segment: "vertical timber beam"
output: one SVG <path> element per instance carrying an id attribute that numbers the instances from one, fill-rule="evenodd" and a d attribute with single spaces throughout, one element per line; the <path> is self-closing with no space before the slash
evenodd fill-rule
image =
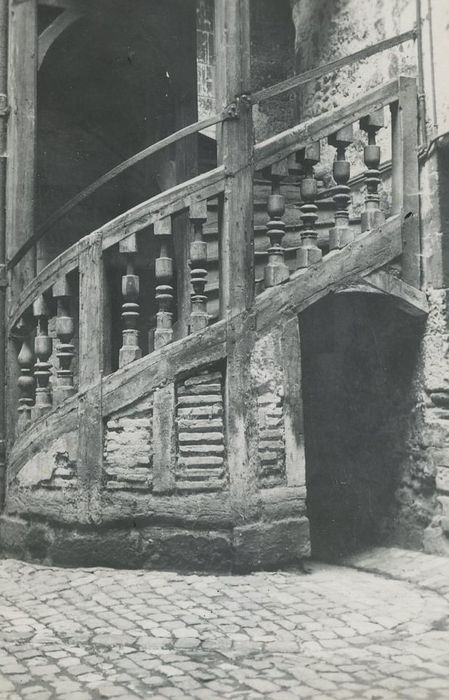
<path id="1" fill-rule="evenodd" d="M 8 95 L 9 109 L 7 139 L 6 185 L 6 259 L 10 260 L 13 255 L 34 233 L 35 163 L 36 101 L 38 39 L 37 30 L 37 0 L 9 0 L 8 63 Z M 7 304 L 14 300 L 20 292 L 34 277 L 36 270 L 35 250 L 33 248 L 8 274 Z M 7 338 L 6 367 L 6 400 L 8 407 L 15 406 L 18 400 L 17 378 L 19 372 L 16 349 L 12 340 Z M 11 444 L 15 435 L 16 412 L 8 409 L 6 421 L 7 445 Z"/>
<path id="2" fill-rule="evenodd" d="M 197 98 L 196 35 L 196 3 L 181 3 L 177 13 L 177 34 L 180 39 L 176 52 L 182 52 L 181 70 L 178 75 L 176 87 L 175 128 L 180 129 L 198 120 Z M 190 224 L 187 211 L 183 211 L 173 217 L 173 253 L 175 268 L 177 297 L 176 301 L 177 317 L 175 329 L 175 339 L 187 336 L 189 331 L 191 294 L 190 275 L 188 266 L 191 238 Z M 176 185 L 197 176 L 199 171 L 198 133 L 179 141 L 173 146 L 176 166 Z"/>
<path id="3" fill-rule="evenodd" d="M 104 271 L 102 253 L 102 240 L 100 234 L 80 256 L 79 267 L 80 278 L 79 287 L 80 302 L 79 315 L 79 380 L 78 451 L 79 512 L 80 522 L 88 522 L 95 519 L 98 513 L 98 505 L 103 458 L 102 382 L 104 339 L 103 341 L 104 315 L 103 299 L 104 295 Z"/>
<path id="4" fill-rule="evenodd" d="M 10 0 L 9 63 L 9 99 L 10 109 L 8 139 L 7 198 L 7 255 L 8 259 L 34 234 L 36 118 L 38 35 L 37 32 L 37 0 Z M 22 289 L 35 275 L 35 251 L 30 251 L 12 272 L 12 294 Z"/>
<path id="5" fill-rule="evenodd" d="M 225 120 L 218 135 L 218 148 L 219 158 L 225 166 L 225 188 L 221 227 L 220 258 L 221 318 L 225 318 L 250 307 L 253 301 L 254 287 L 253 192 L 254 165 L 253 161 L 254 137 L 252 110 L 246 99 L 239 99 L 239 118 Z M 224 109 L 238 98 L 250 94 L 250 0 L 215 0 L 215 15 L 217 43 L 217 109 Z"/>
<path id="6" fill-rule="evenodd" d="M 392 154 L 393 214 L 402 214 L 402 239 L 403 243 L 402 266 L 402 279 L 410 285 L 420 288 L 421 284 L 421 250 L 420 227 L 419 173 L 418 164 L 418 100 L 416 82 L 415 78 L 400 76 L 399 81 L 399 101 L 392 105 Z"/>
<path id="7" fill-rule="evenodd" d="M 254 315 L 250 313 L 240 315 L 239 323 L 235 321 L 236 314 L 249 310 L 253 302 L 254 288 L 253 193 L 254 164 L 253 159 L 254 139 L 252 113 L 249 101 L 241 98 L 250 93 L 250 0 L 215 0 L 217 95 L 217 110 L 238 101 L 238 118 L 223 121 L 218 133 L 218 155 L 225 168 L 225 186 L 220 221 L 220 307 L 221 317 L 228 320 L 227 341 L 227 367 L 225 397 L 225 419 L 230 490 L 235 526 L 242 526 L 254 519 L 257 499 L 256 462 L 257 403 L 250 371 L 251 356 L 255 341 Z"/>
<path id="8" fill-rule="evenodd" d="M 6 379 L 6 165 L 8 100 L 7 95 L 8 37 L 8 0 L 0 0 L 0 510 L 4 501 L 6 477 L 6 393 L 5 389 Z"/>

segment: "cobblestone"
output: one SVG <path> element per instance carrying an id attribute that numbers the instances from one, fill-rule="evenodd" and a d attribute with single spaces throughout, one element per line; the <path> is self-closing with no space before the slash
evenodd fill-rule
<path id="1" fill-rule="evenodd" d="M 0 700 L 96 700 L 100 698 L 135 699 L 143 698 L 213 700 L 271 698 L 275 700 L 307 699 L 316 700 L 392 700 L 401 699 L 446 700 L 449 696 L 449 560 L 400 550 L 380 548 L 350 559 L 341 567 L 313 564 L 311 576 L 295 571 L 228 577 L 138 571 L 52 569 L 10 560 L 0 561 Z"/>

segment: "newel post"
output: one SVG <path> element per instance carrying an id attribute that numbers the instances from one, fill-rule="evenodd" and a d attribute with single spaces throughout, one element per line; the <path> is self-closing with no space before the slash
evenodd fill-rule
<path id="1" fill-rule="evenodd" d="M 237 117 L 224 120 L 218 134 L 219 159 L 225 166 L 226 178 L 221 228 L 220 269 L 221 303 L 221 316 L 224 317 L 247 308 L 252 304 L 254 290 L 253 191 L 253 161 L 254 137 L 252 110 L 247 97 L 250 91 L 250 0 L 215 0 L 215 12 L 217 47 L 217 109 L 224 109 L 234 103 L 236 107 Z"/>
<path id="2" fill-rule="evenodd" d="M 81 522 L 87 522 L 95 518 L 102 470 L 103 454 L 102 385 L 104 350 L 104 264 L 102 254 L 102 235 L 96 235 L 80 255 L 79 264 L 79 381 L 78 446 L 79 516 Z"/>
<path id="3" fill-rule="evenodd" d="M 418 288 L 421 284 L 421 250 L 420 227 L 419 173 L 418 164 L 418 102 L 416 80 L 411 77 L 400 76 L 398 83 L 398 101 L 391 106 L 392 120 L 392 176 L 393 198 L 392 213 L 402 215 L 402 240 L 403 244 L 402 265 L 402 279 L 409 284 Z"/>
<path id="4" fill-rule="evenodd" d="M 217 92 L 217 109 L 225 109 L 234 103 L 236 116 L 223 122 L 218 134 L 218 147 L 219 159 L 225 167 L 225 185 L 220 224 L 220 305 L 221 317 L 227 320 L 227 362 L 225 396 L 225 419 L 231 500 L 235 525 L 241 525 L 249 519 L 256 500 L 256 469 L 254 451 L 256 424 L 256 398 L 250 372 L 250 362 L 255 340 L 253 316 L 248 312 L 254 299 L 253 161 L 254 137 L 252 111 L 249 98 L 250 87 L 250 0 L 215 0 L 215 16 L 217 44 L 216 50 Z"/>

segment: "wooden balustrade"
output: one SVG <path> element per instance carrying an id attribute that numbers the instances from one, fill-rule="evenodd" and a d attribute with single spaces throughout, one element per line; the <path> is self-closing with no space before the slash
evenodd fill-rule
<path id="1" fill-rule="evenodd" d="M 138 302 L 140 291 L 140 283 L 139 276 L 135 274 L 134 259 L 137 253 L 137 239 L 135 233 L 119 243 L 119 249 L 121 254 L 125 256 L 126 262 L 126 274 L 122 276 L 122 294 L 123 298 L 122 311 L 123 330 L 122 331 L 122 346 L 119 353 L 119 367 L 122 367 L 142 357 L 142 351 L 139 345 L 139 334 L 138 325 L 140 314 L 140 307 Z"/>
<path id="2" fill-rule="evenodd" d="M 284 160 L 273 164 L 269 170 L 268 175 L 271 180 L 271 194 L 268 199 L 268 209 L 269 220 L 267 224 L 267 233 L 270 240 L 270 246 L 268 250 L 268 263 L 264 270 L 264 277 L 265 287 L 271 287 L 280 284 L 289 278 L 289 271 L 284 259 L 284 251 L 282 244 L 286 229 L 285 224 L 282 218 L 285 213 L 285 199 L 281 192 L 281 180 L 289 175 L 289 167 L 288 160 Z"/>
<path id="3" fill-rule="evenodd" d="M 156 237 L 160 239 L 160 254 L 155 263 L 156 293 L 156 301 L 158 306 L 158 310 L 156 316 L 156 329 L 154 335 L 154 348 L 157 350 L 163 347 L 172 341 L 173 337 L 173 331 L 174 271 L 173 258 L 169 256 L 169 248 L 172 241 L 172 222 L 171 217 L 166 217 L 154 223 L 154 233 Z"/>
<path id="4" fill-rule="evenodd" d="M 203 227 L 207 220 L 207 201 L 202 201 L 190 206 L 189 213 L 189 217 L 192 228 L 192 241 L 190 247 L 190 259 L 189 264 L 191 271 L 191 283 L 192 287 L 191 300 L 191 308 L 189 330 L 191 334 L 202 330 L 207 327 L 208 323 L 207 298 L 205 294 L 205 289 L 207 282 L 207 243 L 203 239 Z"/>
<path id="5" fill-rule="evenodd" d="M 328 137 L 328 142 L 337 149 L 336 157 L 333 164 L 333 175 L 336 185 L 333 198 L 336 206 L 335 221 L 335 226 L 329 231 L 329 250 L 339 249 L 351 242 L 354 238 L 354 234 L 349 224 L 349 207 L 351 199 L 350 187 L 347 185 L 350 177 L 350 164 L 346 157 L 346 150 L 353 141 L 353 128 L 350 124 L 349 126 L 344 127 Z"/>
<path id="6" fill-rule="evenodd" d="M 376 143 L 376 134 L 384 125 L 384 110 L 382 108 L 360 119 L 360 128 L 368 134 L 368 144 L 364 149 L 364 159 L 367 169 L 365 176 L 366 187 L 367 191 L 366 196 L 366 206 L 365 210 L 362 214 L 362 231 L 367 231 L 376 228 L 384 222 L 385 218 L 383 213 L 380 208 L 380 203 L 379 188 L 381 181 L 379 168 L 381 155 L 380 148 Z"/>
<path id="7" fill-rule="evenodd" d="M 249 205 L 243 229 L 236 229 L 233 223 L 235 216 L 239 220 L 239 185 L 233 174 L 246 166 L 235 154 L 235 167 L 223 166 L 175 187 L 123 214 L 80 241 L 44 269 L 13 302 L 9 316 L 9 329 L 20 336 L 18 363 L 20 371 L 19 430 L 25 429 L 31 419 L 43 415 L 79 390 L 81 397 L 86 388 L 98 385 L 103 369 L 103 326 L 109 321 L 104 302 L 105 291 L 103 277 L 104 251 L 116 245 L 127 267 L 122 277 L 122 341 L 117 365 L 123 367 L 142 357 L 139 335 L 139 322 L 148 327 L 150 319 L 141 318 L 139 300 L 140 275 L 136 274 L 137 232 L 153 229 L 158 255 L 155 260 L 156 327 L 154 331 L 154 350 L 159 351 L 181 335 L 175 323 L 175 288 L 184 274 L 191 283 L 190 334 L 206 329 L 209 323 L 206 292 L 208 260 L 204 229 L 208 214 L 207 201 L 219 197 L 219 228 L 220 308 L 222 319 L 244 308 L 251 295 L 247 288 L 252 270 L 246 268 L 245 291 L 233 289 L 245 266 L 237 254 L 234 244 L 243 245 L 239 235 L 248 242 L 253 233 Z M 378 105 L 393 105 L 393 190 L 394 214 L 399 213 L 415 197 L 410 174 L 416 172 L 406 163 L 417 154 L 400 146 L 405 140 L 406 129 L 399 106 L 401 98 L 412 104 L 414 83 L 411 79 L 402 79 L 381 87 L 345 106 L 287 130 L 256 146 L 253 159 L 244 179 L 244 198 L 248 198 L 252 166 L 269 171 L 271 190 L 268 200 L 267 234 L 270 241 L 264 275 L 265 287 L 276 287 L 289 279 L 283 244 L 285 229 L 285 199 L 281 191 L 282 180 L 290 175 L 298 178 L 300 193 L 301 243 L 296 252 L 298 268 L 304 269 L 321 261 L 323 252 L 318 245 L 318 226 L 319 192 L 315 168 L 320 161 L 320 141 L 325 139 L 337 150 L 333 165 L 335 218 L 329 234 L 329 250 L 340 249 L 354 242 L 354 227 L 348 218 L 351 195 L 350 167 L 346 151 L 352 140 L 352 124 L 358 122 L 369 138 L 364 150 L 366 194 L 366 203 L 362 218 L 362 231 L 372 230 L 385 220 L 379 203 L 380 151 L 375 138 L 383 123 L 383 112 Z M 172 217 L 181 212 L 188 212 L 192 232 L 189 263 L 175 281 L 172 227 Z M 69 281 L 78 269 L 80 277 L 80 296 L 79 379 L 74 378 L 75 330 L 74 308 L 77 302 Z M 52 339 L 49 333 L 49 319 L 56 313 L 55 325 L 57 365 L 54 378 L 51 373 Z M 416 217 L 404 227 L 416 239 Z M 416 277 L 416 260 L 408 246 L 409 265 Z M 31 308 L 36 322 L 35 339 L 29 319 Z M 404 182 L 408 183 L 409 197 L 400 196 Z M 233 127 L 226 125 L 228 142 Z"/>

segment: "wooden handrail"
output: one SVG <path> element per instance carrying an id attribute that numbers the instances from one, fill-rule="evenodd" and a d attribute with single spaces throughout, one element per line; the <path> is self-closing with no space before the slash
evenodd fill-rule
<path id="1" fill-rule="evenodd" d="M 44 236 L 50 228 L 73 209 L 103 186 L 133 166 L 145 159 L 180 140 L 221 122 L 229 117 L 226 111 L 188 125 L 165 138 L 135 154 L 113 168 L 75 196 L 56 211 L 37 228 L 35 232 L 15 254 L 8 263 L 8 268 L 12 269 Z"/>
<path id="2" fill-rule="evenodd" d="M 397 101 L 399 92 L 398 80 L 395 79 L 334 110 L 310 119 L 280 133 L 256 145 L 255 150 L 255 163 L 256 169 L 261 170 L 276 162 L 285 159 L 290 155 L 305 147 L 308 143 L 319 140 L 349 124 L 355 122 L 363 116 L 371 112 Z"/>
<path id="3" fill-rule="evenodd" d="M 322 65 L 261 90 L 252 95 L 252 103 L 256 104 L 268 99 L 282 94 L 337 70 L 345 66 L 394 47 L 410 40 L 415 40 L 417 36 L 417 30 L 414 28 L 396 36 L 381 41 L 373 45 L 364 48 L 352 54 Z"/>
<path id="4" fill-rule="evenodd" d="M 91 234 L 87 235 L 53 261 L 24 289 L 17 302 L 11 308 L 9 315 L 9 325 L 10 331 L 36 297 L 44 292 L 59 278 L 77 268 L 80 254 L 85 250 L 94 236 L 101 235 L 103 251 L 131 235 L 151 225 L 157 220 L 186 209 L 192 201 L 201 201 L 215 196 L 224 190 L 225 168 L 221 166 L 213 170 L 174 187 L 138 205 L 108 222 Z M 399 92 L 398 80 L 396 79 L 337 109 L 306 121 L 256 145 L 254 156 L 256 169 L 260 170 L 304 148 L 307 144 L 325 137 L 346 125 L 354 122 L 368 113 L 397 101 Z"/>
<path id="5" fill-rule="evenodd" d="M 80 255 L 88 248 L 96 237 L 101 237 L 103 250 L 107 249 L 124 239 L 165 217 L 187 209 L 192 203 L 213 197 L 224 190 L 224 166 L 215 169 L 165 191 L 127 211 L 80 240 L 65 251 L 45 267 L 24 289 L 16 303 L 10 307 L 9 318 L 9 328 L 12 329 L 22 315 L 38 296 L 46 291 L 58 280 L 78 267 Z"/>

